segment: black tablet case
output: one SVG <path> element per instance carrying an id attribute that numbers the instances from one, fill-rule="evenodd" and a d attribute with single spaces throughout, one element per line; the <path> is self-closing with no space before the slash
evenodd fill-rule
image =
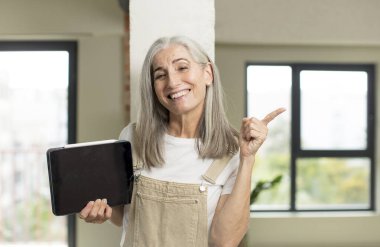
<path id="1" fill-rule="evenodd" d="M 131 144 L 127 141 L 118 141 L 113 143 L 90 145 L 86 146 L 63 148 L 52 148 L 47 151 L 47 158 L 50 187 L 52 210 L 55 215 L 65 215 L 80 212 L 86 205 L 91 200 L 107 198 L 108 205 L 113 206 L 130 203 L 133 186 L 133 173 Z"/>

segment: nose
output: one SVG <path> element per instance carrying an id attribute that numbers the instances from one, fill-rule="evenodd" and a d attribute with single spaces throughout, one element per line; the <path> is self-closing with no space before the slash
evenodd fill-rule
<path id="1" fill-rule="evenodd" d="M 172 71 L 169 71 L 168 74 L 168 85 L 170 88 L 174 88 L 180 84 L 181 80 L 180 81 L 180 76 L 176 73 Z"/>

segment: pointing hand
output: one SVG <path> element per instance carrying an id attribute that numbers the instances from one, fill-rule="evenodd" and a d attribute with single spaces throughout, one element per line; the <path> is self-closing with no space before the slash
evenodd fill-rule
<path id="1" fill-rule="evenodd" d="M 244 118 L 242 122 L 240 133 L 239 141 L 240 151 L 240 157 L 247 157 L 254 156 L 265 140 L 268 132 L 268 128 L 267 126 L 272 120 L 285 111 L 285 108 L 279 108 L 272 112 L 267 115 L 261 120 L 253 117 L 251 118 Z"/>

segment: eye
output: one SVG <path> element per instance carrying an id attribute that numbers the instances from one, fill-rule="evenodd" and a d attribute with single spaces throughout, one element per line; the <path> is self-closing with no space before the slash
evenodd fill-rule
<path id="1" fill-rule="evenodd" d="M 188 70 L 188 66 L 187 66 L 182 65 L 178 67 L 177 70 L 180 71 L 184 71 Z"/>
<path id="2" fill-rule="evenodd" d="M 163 79 L 166 75 L 164 74 L 157 74 L 154 76 L 154 80 L 159 80 Z"/>

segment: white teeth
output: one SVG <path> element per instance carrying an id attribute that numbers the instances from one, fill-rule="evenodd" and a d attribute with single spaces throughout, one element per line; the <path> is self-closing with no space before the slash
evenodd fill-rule
<path id="1" fill-rule="evenodd" d="M 172 99 L 175 99 L 180 97 L 188 93 L 190 91 L 188 90 L 183 90 L 181 91 L 180 91 L 176 93 L 170 95 L 171 100 Z"/>

